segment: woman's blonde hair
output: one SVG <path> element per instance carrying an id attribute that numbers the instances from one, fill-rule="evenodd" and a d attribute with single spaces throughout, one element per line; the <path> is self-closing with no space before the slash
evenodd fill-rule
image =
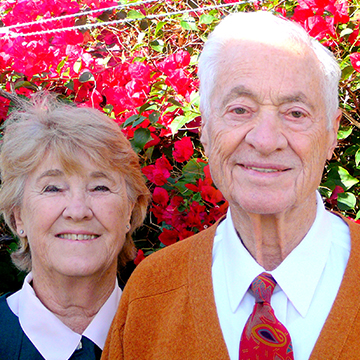
<path id="1" fill-rule="evenodd" d="M 5 221 L 15 235 L 17 235 L 14 214 L 14 210 L 21 208 L 26 179 L 31 172 L 35 170 L 49 152 L 57 156 L 65 170 L 70 173 L 76 172 L 81 166 L 81 160 L 77 158 L 79 151 L 87 154 L 92 161 L 103 168 L 118 172 L 125 178 L 128 199 L 134 206 L 131 216 L 130 230 L 127 234 L 125 243 L 119 255 L 119 266 L 123 266 L 135 256 L 136 251 L 132 238 L 132 233 L 143 223 L 150 198 L 150 193 L 145 184 L 140 167 L 138 157 L 116 123 L 103 113 L 95 109 L 86 107 L 77 107 L 72 104 L 61 102 L 54 95 L 47 93 L 37 93 L 29 100 L 19 99 L 16 109 L 11 112 L 5 123 L 3 140 L 0 157 L 1 186 L 0 197 L 0 210 L 4 217 Z M 12 254 L 12 260 L 20 270 L 31 271 L 31 254 L 28 242 L 26 237 L 21 237 L 18 250 Z"/>

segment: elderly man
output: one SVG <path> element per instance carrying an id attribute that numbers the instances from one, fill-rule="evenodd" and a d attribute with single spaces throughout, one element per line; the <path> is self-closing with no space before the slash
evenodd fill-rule
<path id="1" fill-rule="evenodd" d="M 310 39 L 304 30 L 293 23 L 270 14 L 261 12 L 234 14 L 224 19 L 211 35 L 200 58 L 199 70 L 203 126 L 201 139 L 209 159 L 212 178 L 230 204 L 226 217 L 210 228 L 151 256 L 140 265 L 127 285 L 104 352 L 104 359 L 229 359 L 233 360 L 258 359 L 358 359 L 360 351 L 360 289 L 360 229 L 358 225 L 325 210 L 317 189 L 326 160 L 331 158 L 336 142 L 341 112 L 338 108 L 337 92 L 340 70 L 332 55 L 318 42 Z"/>

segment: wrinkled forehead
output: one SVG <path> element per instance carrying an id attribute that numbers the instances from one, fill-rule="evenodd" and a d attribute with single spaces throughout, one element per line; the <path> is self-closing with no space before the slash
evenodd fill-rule
<path id="1" fill-rule="evenodd" d="M 111 168 L 107 161 L 93 153 L 86 152 L 83 150 L 75 147 L 71 149 L 67 146 L 58 146 L 54 147 L 49 147 L 45 152 L 40 163 L 36 166 L 34 170 L 36 171 L 45 164 L 60 167 L 64 174 L 69 175 L 79 174 L 80 175 L 85 175 L 88 170 L 89 164 L 93 167 L 105 172 L 107 171 L 111 171 Z"/>
<path id="2" fill-rule="evenodd" d="M 230 92 L 234 92 L 233 89 L 241 89 L 259 97 L 272 96 L 281 98 L 285 97 L 298 96 L 295 94 L 302 94 L 310 99 L 317 98 L 320 102 L 323 97 L 323 77 L 320 63 L 312 49 L 306 45 L 289 42 L 274 42 L 267 44 L 262 41 L 234 40 L 225 45 L 219 59 L 215 79 L 215 84 L 212 95 L 212 100 L 218 100 L 225 101 Z"/>

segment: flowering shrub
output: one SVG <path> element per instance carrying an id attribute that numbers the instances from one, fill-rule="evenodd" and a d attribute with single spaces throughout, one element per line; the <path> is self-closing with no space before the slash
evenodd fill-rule
<path id="1" fill-rule="evenodd" d="M 136 264 L 153 251 L 183 239 L 208 227 L 226 212 L 227 202 L 213 184 L 198 135 L 200 122 L 197 70 L 196 65 L 204 40 L 221 18 L 231 12 L 260 10 L 276 12 L 299 23 L 313 36 L 330 48 L 339 60 L 343 72 L 340 90 L 340 103 L 344 115 L 338 136 L 339 144 L 333 160 L 327 164 L 320 189 L 328 207 L 356 220 L 360 218 L 359 204 L 360 154 L 360 103 L 359 98 L 360 76 L 360 40 L 359 33 L 360 11 L 358 6 L 347 0 L 256 1 L 250 3 L 233 0 L 161 1 L 150 0 L 139 2 L 124 0 L 117 2 L 106 0 L 49 0 L 45 1 L 7 0 L 0 3 L 1 22 L 0 35 L 0 91 L 13 92 L 25 96 L 42 89 L 58 93 L 63 98 L 83 106 L 92 106 L 104 112 L 120 125 L 141 159 L 143 173 L 153 194 L 153 200 L 145 224 L 134 237 L 139 250 Z M 0 120 L 4 119 L 11 105 L 9 99 L 0 98 Z M 97 9 L 115 7 L 104 11 L 92 12 Z M 31 23 L 22 27 L 16 24 Z M 16 245 L 10 241 L 11 249 Z"/>

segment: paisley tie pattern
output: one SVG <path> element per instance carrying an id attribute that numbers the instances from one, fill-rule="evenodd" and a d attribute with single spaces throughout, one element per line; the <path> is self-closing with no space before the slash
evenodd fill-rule
<path id="1" fill-rule="evenodd" d="M 253 293 L 255 297 L 255 305 L 252 313 L 247 321 L 241 337 L 239 355 L 239 360 L 293 360 L 294 358 L 290 335 L 285 327 L 275 316 L 274 311 L 270 304 L 270 300 L 274 290 L 276 283 L 272 276 L 267 273 L 262 273 L 252 282 L 250 289 Z"/>

